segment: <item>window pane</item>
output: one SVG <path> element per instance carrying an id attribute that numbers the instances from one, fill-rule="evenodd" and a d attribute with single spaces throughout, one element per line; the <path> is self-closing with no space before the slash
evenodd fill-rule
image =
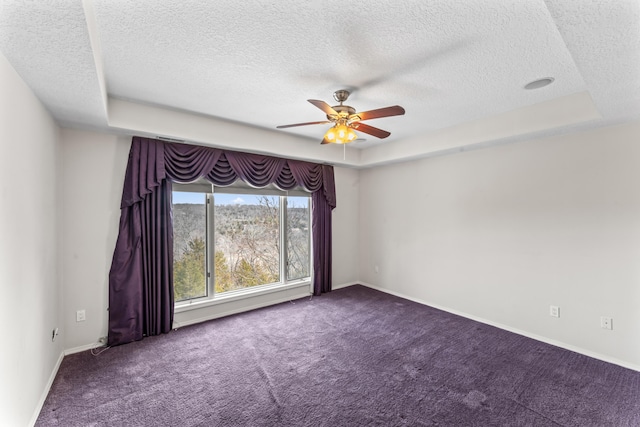
<path id="1" fill-rule="evenodd" d="M 215 292 L 220 293 L 279 281 L 280 249 L 279 228 L 280 230 L 280 197 L 240 194 L 216 194 L 214 212 L 215 234 Z"/>
<path id="2" fill-rule="evenodd" d="M 287 280 L 291 280 L 309 277 L 310 273 L 310 262 L 309 209 L 309 197 L 287 197 L 287 198 L 287 254 L 288 258 L 287 267 Z"/>
<path id="3" fill-rule="evenodd" d="M 175 302 L 207 296 L 206 274 L 206 195 L 202 193 L 174 192 L 173 197 L 174 258 L 174 294 Z"/>

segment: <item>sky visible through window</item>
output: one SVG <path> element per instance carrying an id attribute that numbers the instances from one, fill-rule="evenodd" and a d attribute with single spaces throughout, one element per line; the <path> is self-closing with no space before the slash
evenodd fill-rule
<path id="1" fill-rule="evenodd" d="M 259 196 L 244 194 L 239 195 L 237 194 L 230 194 L 218 193 L 214 195 L 216 205 L 258 205 Z M 179 192 L 173 192 L 173 204 L 205 204 L 205 196 L 201 193 Z"/>

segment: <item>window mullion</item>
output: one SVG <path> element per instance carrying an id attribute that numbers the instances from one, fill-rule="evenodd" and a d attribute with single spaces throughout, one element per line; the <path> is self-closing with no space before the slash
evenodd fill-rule
<path id="1" fill-rule="evenodd" d="M 280 265 L 280 283 L 286 283 L 288 279 L 287 275 L 288 271 L 288 267 L 287 238 L 286 234 L 287 232 L 287 196 L 280 196 L 280 230 L 279 234 L 280 240 L 280 256 L 281 260 Z"/>
<path id="2" fill-rule="evenodd" d="M 207 235 L 206 240 L 206 246 L 207 250 L 206 254 L 207 258 L 207 283 L 208 297 L 212 299 L 215 295 L 215 235 L 214 208 L 215 204 L 214 199 L 214 194 L 208 192 L 207 196 L 206 223 L 207 226 L 206 231 Z"/>

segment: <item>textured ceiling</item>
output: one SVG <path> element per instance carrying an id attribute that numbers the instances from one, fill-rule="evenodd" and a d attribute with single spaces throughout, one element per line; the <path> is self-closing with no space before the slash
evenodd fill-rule
<path id="1" fill-rule="evenodd" d="M 510 132 L 495 132 L 468 144 L 521 138 L 525 134 L 541 134 L 606 125 L 640 118 L 640 3 L 636 0 L 436 0 L 347 2 L 331 0 L 317 2 L 249 0 L 243 1 L 71 0 L 5 1 L 0 2 L 0 50 L 62 125 L 106 129 L 114 125 L 110 106 L 124 100 L 133 105 L 160 107 L 200 117 L 213 117 L 300 139 L 299 144 L 316 145 L 328 127 L 320 125 L 275 130 L 276 125 L 323 120 L 323 113 L 305 100 L 322 99 L 333 105 L 332 91 L 349 87 L 353 92 L 347 103 L 360 111 L 400 104 L 407 110 L 404 116 L 372 120 L 366 123 L 392 132 L 384 141 L 368 136 L 349 147 L 379 151 L 419 137 L 428 142 L 432 136 L 485 124 L 516 120 Z M 565 121 L 522 123 L 549 107 L 567 112 Z M 554 84 L 537 90 L 523 90 L 525 84 L 541 77 L 554 77 Z M 410 156 L 426 154 L 433 149 L 426 143 Z M 133 124 L 116 126 L 132 133 L 139 129 Z M 189 135 L 174 131 L 168 136 L 189 139 Z M 163 134 L 151 124 L 146 127 L 149 133 Z M 582 114 L 586 102 L 591 112 Z"/>
<path id="2" fill-rule="evenodd" d="M 41 100 L 49 109 L 56 119 L 64 123 L 87 124 L 93 127 L 103 127 L 107 125 L 106 113 L 100 94 L 96 69 L 89 40 L 85 15 L 81 2 L 72 0 L 52 1 L 11 1 L 1 0 L 0 7 L 0 50 Z"/>

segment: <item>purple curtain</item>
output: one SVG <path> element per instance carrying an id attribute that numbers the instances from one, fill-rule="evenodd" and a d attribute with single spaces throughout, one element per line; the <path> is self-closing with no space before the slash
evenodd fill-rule
<path id="1" fill-rule="evenodd" d="M 191 182 L 203 177 L 216 185 L 229 185 L 240 179 L 256 187 L 263 187 L 272 183 L 285 191 L 301 186 L 312 193 L 312 227 L 314 276 L 313 281 L 314 296 L 331 290 L 331 212 L 336 204 L 333 166 L 183 144 L 170 144 L 149 138 L 133 137 L 123 191 L 119 232 L 109 277 L 109 322 L 108 345 L 116 345 L 138 340 L 147 335 L 155 335 L 170 331 L 173 320 L 173 234 L 171 214 L 171 182 Z"/>

